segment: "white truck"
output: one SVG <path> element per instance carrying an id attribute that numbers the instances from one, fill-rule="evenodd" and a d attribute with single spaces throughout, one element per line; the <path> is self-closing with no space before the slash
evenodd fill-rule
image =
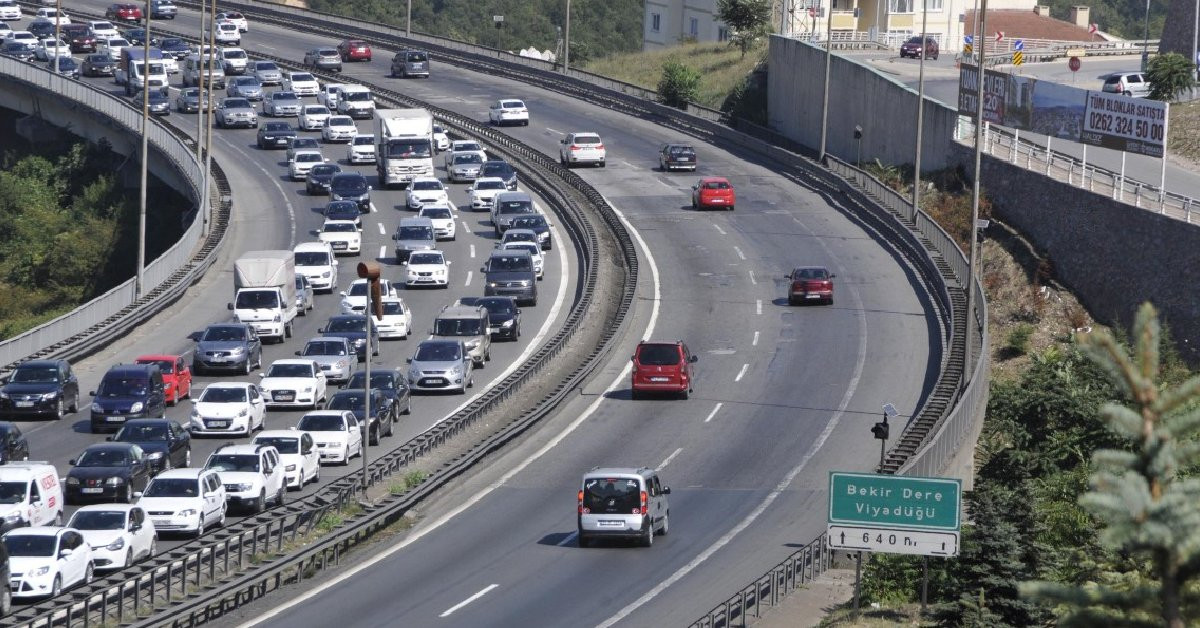
<path id="1" fill-rule="evenodd" d="M 375 112 L 376 162 L 380 184 L 386 187 L 409 184 L 414 177 L 435 176 L 433 161 L 433 117 L 426 109 L 382 109 Z"/>
<path id="2" fill-rule="evenodd" d="M 248 252 L 235 261 L 234 276 L 234 301 L 228 305 L 239 322 L 245 323 L 254 327 L 259 336 L 274 338 L 281 342 L 292 335 L 293 321 L 297 315 L 294 256 L 291 250 L 266 250 Z"/>
<path id="3" fill-rule="evenodd" d="M 114 75 L 114 81 L 120 85 L 124 85 L 126 94 L 131 95 L 141 91 L 145 82 L 143 74 L 149 74 L 149 84 L 152 89 L 164 89 L 168 87 L 168 75 L 166 67 L 163 62 L 163 52 L 156 48 L 151 48 L 149 58 L 149 72 L 142 72 L 146 65 L 144 50 L 140 47 L 127 47 L 121 49 L 121 54 Z"/>

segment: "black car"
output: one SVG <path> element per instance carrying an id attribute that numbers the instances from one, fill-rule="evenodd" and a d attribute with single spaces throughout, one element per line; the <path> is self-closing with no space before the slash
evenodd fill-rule
<path id="1" fill-rule="evenodd" d="M 173 56 L 177 59 L 181 60 L 187 57 L 191 52 L 191 48 L 183 39 L 176 37 L 168 37 L 160 40 L 158 46 L 162 50 L 163 54 Z"/>
<path id="2" fill-rule="evenodd" d="M 306 194 L 313 195 L 329 194 L 331 187 L 331 181 L 335 176 L 342 172 L 340 166 L 336 164 L 319 164 L 312 167 L 306 177 Z"/>
<path id="3" fill-rule="evenodd" d="M 171 106 L 171 102 L 169 96 L 169 92 L 165 89 L 159 90 L 153 89 L 149 91 L 149 114 L 159 116 L 166 116 L 170 114 Z M 131 95 L 130 99 L 134 106 L 140 108 L 143 103 L 143 94 L 140 90 Z"/>
<path id="4" fill-rule="evenodd" d="M 86 56 L 83 61 L 81 69 L 82 75 L 87 77 L 110 76 L 114 75 L 116 67 L 116 63 L 108 53 L 94 53 Z"/>
<path id="5" fill-rule="evenodd" d="M 366 330 L 367 324 L 366 315 L 337 315 L 330 318 L 325 327 L 318 330 L 321 335 L 346 338 L 353 346 L 360 362 L 365 360 Z M 377 327 L 371 326 L 371 337 L 372 355 L 377 357 L 379 350 L 379 343 Z"/>
<path id="6" fill-rule="evenodd" d="M 395 416 L 395 407 L 390 399 L 378 389 L 372 389 L 371 394 L 371 414 L 368 426 L 368 445 L 377 445 L 381 434 L 385 436 L 391 436 L 394 428 Z M 364 390 L 360 389 L 343 389 L 332 395 L 326 404 L 325 410 L 340 410 L 353 412 L 358 421 L 362 422 L 365 416 L 366 394 Z"/>
<path id="7" fill-rule="evenodd" d="M 37 416 L 60 419 L 68 413 L 76 412 L 79 407 L 79 394 L 78 381 L 68 362 L 61 360 L 31 360 L 18 365 L 0 388 L 0 419 L 22 419 Z"/>
<path id="8" fill-rule="evenodd" d="M 360 212 L 366 213 L 370 212 L 370 193 L 372 189 L 364 175 L 358 172 L 347 172 L 338 174 L 331 179 L 329 187 L 329 193 L 333 201 L 351 201 L 356 202 Z"/>
<path id="9" fill-rule="evenodd" d="M 516 190 L 518 186 L 518 176 L 516 171 L 511 165 L 504 161 L 500 160 L 490 160 L 484 162 L 480 167 L 478 178 L 493 177 L 497 177 L 502 179 L 509 191 Z"/>
<path id="10" fill-rule="evenodd" d="M 695 151 L 691 145 L 685 144 L 664 144 L 659 151 L 659 168 L 664 171 L 669 171 L 677 169 L 695 171 L 697 164 L 697 159 Z"/>
<path id="11" fill-rule="evenodd" d="M 359 223 L 361 220 L 361 212 L 356 202 L 352 201 L 331 201 L 326 206 L 324 210 L 324 218 L 327 220 L 344 220 Z"/>
<path id="12" fill-rule="evenodd" d="M 124 32 L 124 37 L 134 46 L 144 46 L 145 42 L 146 30 L 140 27 L 139 28 L 129 29 Z M 151 39 L 151 46 L 155 46 L 157 43 L 157 39 L 152 36 Z"/>
<path id="13" fill-rule="evenodd" d="M 60 35 L 69 45 L 71 53 L 90 53 L 96 51 L 96 40 L 91 31 L 89 26 L 85 24 L 68 24 L 60 27 Z"/>
<path id="14" fill-rule="evenodd" d="M 533 231 L 536 234 L 541 250 L 546 251 L 552 249 L 552 234 L 550 230 L 551 226 L 544 215 L 537 214 L 514 218 L 510 225 L 510 229 L 525 229 Z"/>
<path id="15" fill-rule="evenodd" d="M 30 22 L 26 28 L 29 32 L 35 35 L 39 40 L 48 37 L 53 37 L 55 30 L 55 23 L 51 20 L 47 18 L 36 18 Z"/>
<path id="16" fill-rule="evenodd" d="M 106 441 L 134 444 L 141 448 L 153 474 L 172 468 L 191 466 L 191 450 L 190 433 L 176 421 L 164 418 L 129 419 L 115 435 L 107 437 Z"/>
<path id="17" fill-rule="evenodd" d="M 291 139 L 296 138 L 298 134 L 291 124 L 284 122 L 267 122 L 258 130 L 257 137 L 257 144 L 260 149 L 287 148 Z"/>
<path id="18" fill-rule="evenodd" d="M 59 74 L 73 78 L 80 78 L 80 65 L 73 58 L 67 57 L 57 57 L 57 71 Z M 47 69 L 53 72 L 56 67 L 56 60 L 52 59 L 46 62 Z"/>
<path id="19" fill-rule="evenodd" d="M 2 48 L 0 48 L 0 55 L 11 57 L 23 61 L 30 61 L 35 57 L 34 46 L 20 41 L 9 41 L 4 43 Z"/>
<path id="20" fill-rule="evenodd" d="M 77 504 L 92 501 L 116 501 L 126 503 L 132 503 L 134 492 L 142 491 L 151 478 L 151 469 L 145 453 L 139 446 L 129 443 L 103 443 L 89 446 L 78 458 L 68 461 L 72 466 L 66 477 L 64 496 L 67 504 Z"/>
<path id="21" fill-rule="evenodd" d="M 0 421 L 0 464 L 6 464 L 10 462 L 28 460 L 29 456 L 28 441 L 16 424 L 6 421 Z"/>
<path id="22" fill-rule="evenodd" d="M 398 415 L 407 415 L 411 413 L 411 391 L 407 379 L 400 368 L 381 368 L 372 370 L 371 377 L 371 389 L 381 391 L 391 402 L 396 411 L 392 414 L 395 421 Z M 342 387 L 349 389 L 364 389 L 365 371 L 358 371 L 352 375 L 351 379 Z"/>
<path id="23" fill-rule="evenodd" d="M 492 297 L 466 297 L 459 300 L 463 305 L 482 306 L 487 310 L 489 319 L 489 331 L 492 338 L 515 341 L 520 337 L 521 321 L 521 311 L 513 297 L 506 297 L 494 296 Z"/>

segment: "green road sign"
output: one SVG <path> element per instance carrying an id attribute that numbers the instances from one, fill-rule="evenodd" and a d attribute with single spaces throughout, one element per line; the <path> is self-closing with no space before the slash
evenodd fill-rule
<path id="1" fill-rule="evenodd" d="M 961 481 L 957 479 L 916 477 L 836 472 L 830 472 L 830 499 L 828 523 L 895 529 L 934 530 L 949 530 L 956 531 L 960 529 Z"/>

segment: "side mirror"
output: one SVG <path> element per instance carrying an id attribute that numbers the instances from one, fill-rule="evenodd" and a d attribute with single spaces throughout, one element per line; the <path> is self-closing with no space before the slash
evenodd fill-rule
<path id="1" fill-rule="evenodd" d="M 661 490 L 661 493 L 665 495 L 670 494 L 671 494 L 671 489 L 668 487 L 663 486 Z"/>
<path id="2" fill-rule="evenodd" d="M 367 187 L 368 191 L 369 191 L 373 190 L 373 186 L 368 185 Z"/>
<path id="3" fill-rule="evenodd" d="M 325 333 L 325 328 L 319 328 L 318 331 L 318 333 L 323 334 Z"/>
<path id="4" fill-rule="evenodd" d="M 260 378 L 264 378 L 266 377 L 266 373 L 264 373 L 260 372 L 259 375 Z"/>
<path id="5" fill-rule="evenodd" d="M 410 357 L 411 358 L 406 358 L 406 363 L 410 363 L 412 362 L 412 358 Z"/>
<path id="6" fill-rule="evenodd" d="M 692 355 L 689 360 L 689 362 L 694 363 L 698 362 L 698 356 L 694 355 Z"/>
<path id="7" fill-rule="evenodd" d="M 129 527 L 130 532 L 136 532 L 141 530 L 142 529 L 142 525 L 140 523 L 132 522 Z"/>
<path id="8" fill-rule="evenodd" d="M 195 341 L 199 341 L 203 334 L 201 331 L 197 331 L 192 333 L 187 336 L 189 340 Z"/>
<path id="9" fill-rule="evenodd" d="M 340 296 L 344 296 L 343 297 L 347 296 L 347 292 L 346 291 L 343 291 L 339 292 Z"/>
<path id="10" fill-rule="evenodd" d="M 630 357 L 631 362 L 636 360 L 636 355 L 634 355 Z"/>
<path id="11" fill-rule="evenodd" d="M 299 350 L 298 350 L 294 352 L 295 355 L 300 356 L 302 352 Z"/>
<path id="12" fill-rule="evenodd" d="M 73 459 L 69 459 L 68 464 L 71 466 L 75 466 L 76 462 L 76 459 L 72 458 Z"/>
<path id="13" fill-rule="evenodd" d="M 93 398 L 96 394 L 96 392 L 94 391 L 89 391 L 89 396 L 93 396 Z"/>
<path id="14" fill-rule="evenodd" d="M 233 309 L 234 311 L 234 307 L 233 303 L 227 303 L 227 309 L 232 311 Z"/>
<path id="15" fill-rule="evenodd" d="M 481 267 L 480 270 L 480 272 L 486 272 L 486 267 Z"/>
<path id="16" fill-rule="evenodd" d="M 64 559 L 68 558 L 74 554 L 74 550 L 70 548 L 65 548 L 59 551 L 59 559 Z"/>
<path id="17" fill-rule="evenodd" d="M 143 496 L 143 492 L 139 491 L 135 491 L 132 496 L 136 499 L 142 498 L 141 497 Z"/>

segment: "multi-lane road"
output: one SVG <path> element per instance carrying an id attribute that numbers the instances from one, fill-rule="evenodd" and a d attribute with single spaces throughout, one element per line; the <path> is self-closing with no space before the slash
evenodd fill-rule
<path id="1" fill-rule="evenodd" d="M 905 263 L 824 198 L 763 167 L 711 146 L 698 146 L 701 173 L 728 176 L 738 190 L 737 212 L 693 212 L 687 196 L 695 175 L 657 172 L 655 152 L 661 143 L 682 139 L 673 132 L 541 89 L 437 63 L 429 80 L 403 82 L 385 77 L 391 51 L 376 49 L 374 63 L 345 65 L 343 80 L 387 84 L 432 104 L 486 121 L 487 103 L 504 95 L 525 98 L 531 112 L 530 126 L 507 129 L 512 136 L 552 156 L 567 131 L 597 131 L 608 149 L 608 168 L 578 171 L 623 214 L 636 236 L 644 266 L 635 315 L 615 357 L 581 393 L 526 441 L 489 461 L 423 509 L 414 530 L 372 547 L 352 569 L 326 572 L 294 595 L 273 597 L 245 609 L 240 617 L 273 625 L 330 626 L 354 617 L 354 625 L 662 625 L 688 621 L 823 531 L 827 471 L 870 469 L 879 450 L 868 429 L 886 402 L 911 415 L 929 390 L 941 358 L 934 312 Z M 186 333 L 226 316 L 234 252 L 254 248 L 280 248 L 309 239 L 319 204 L 283 178 L 282 157 L 253 148 L 253 131 L 217 131 L 215 154 L 231 175 L 237 209 L 225 258 L 174 308 L 79 367 L 91 383 L 111 364 L 148 351 L 187 351 Z M 575 494 L 581 472 L 598 465 L 659 467 L 671 489 L 671 532 L 648 549 L 612 545 L 584 550 L 575 543 Z M 642 337 L 685 340 L 699 355 L 696 394 L 689 400 L 630 400 L 626 365 L 633 346 Z M 449 291 L 404 294 L 424 325 L 456 294 L 479 294 L 478 276 L 465 286 L 472 244 L 479 255 L 491 247 L 489 227 L 478 214 L 460 213 L 472 233 L 449 245 L 454 281 Z M 837 301 L 832 307 L 787 307 L 783 274 L 800 264 L 827 264 L 837 275 Z M 77 416 L 73 425 L 29 425 L 37 456 L 61 461 L 98 439 Z M 337 40 L 252 23 L 242 47 L 299 60 L 307 48 Z M 394 208 L 398 194 L 378 194 L 363 233 L 377 249 L 403 212 Z M 460 399 L 422 397 L 398 442 L 444 415 Z M 552 254 L 544 294 L 569 289 L 571 259 Z M 328 295 L 295 333 L 304 340 L 337 305 Z M 526 337 L 554 316 L 548 300 L 527 312 Z M 495 349 L 486 375 L 495 375 L 527 345 Z M 384 345 L 382 361 L 395 364 L 410 351 L 411 341 Z M 168 28 L 200 30 L 197 14 L 185 10 Z M 271 413 L 272 426 L 292 424 L 294 413 Z M 268 348 L 267 361 L 290 353 L 291 344 Z M 77 5 L 98 13 L 106 5 L 92 0 Z M 342 264 L 342 282 L 347 284 L 352 264 Z"/>

